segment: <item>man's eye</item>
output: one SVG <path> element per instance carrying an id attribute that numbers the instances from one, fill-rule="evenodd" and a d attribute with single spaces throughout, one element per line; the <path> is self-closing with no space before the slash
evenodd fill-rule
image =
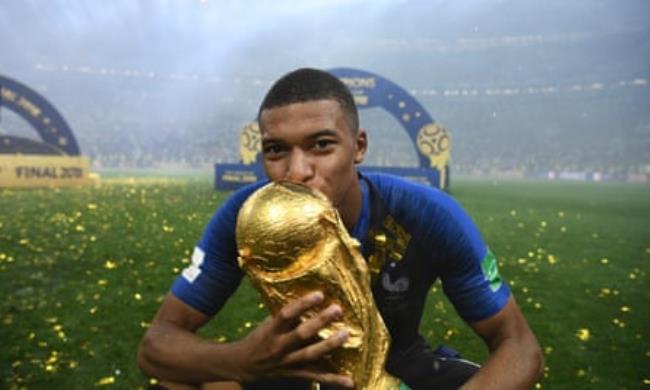
<path id="1" fill-rule="evenodd" d="M 327 139 L 322 139 L 324 140 L 317 140 L 314 145 L 314 148 L 318 150 L 321 150 L 326 149 L 331 146 L 335 143 L 335 141 Z"/>
<path id="2" fill-rule="evenodd" d="M 272 154 L 270 155 L 282 153 L 281 152 L 285 149 L 281 146 L 283 145 L 275 144 L 271 144 L 269 145 L 265 145 L 263 148 L 263 153 L 266 154 Z"/>

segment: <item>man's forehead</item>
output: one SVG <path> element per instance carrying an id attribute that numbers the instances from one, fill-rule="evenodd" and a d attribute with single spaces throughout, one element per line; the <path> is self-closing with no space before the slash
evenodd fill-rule
<path id="1" fill-rule="evenodd" d="M 349 119 L 339 102 L 335 99 L 320 99 L 294 103 L 268 108 L 262 110 L 259 117 L 260 132 L 263 134 L 270 128 L 275 128 L 279 126 L 289 125 L 294 126 L 308 122 L 311 122 L 314 126 L 319 124 L 324 128 L 333 128 L 351 131 L 351 124 Z"/>
<path id="2" fill-rule="evenodd" d="M 322 105 L 338 106 L 338 108 L 342 110 L 342 107 L 339 101 L 334 98 L 324 98 L 320 99 L 313 99 L 297 101 L 288 102 L 285 104 L 262 108 L 259 115 L 270 112 L 278 110 L 317 104 Z"/>

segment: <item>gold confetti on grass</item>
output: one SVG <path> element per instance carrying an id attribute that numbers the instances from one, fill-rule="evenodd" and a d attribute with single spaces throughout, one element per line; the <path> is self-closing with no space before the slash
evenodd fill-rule
<path id="1" fill-rule="evenodd" d="M 621 328 L 623 328 L 625 327 L 625 323 L 619 319 L 617 318 L 613 318 L 612 321 L 613 324 Z"/>
<path id="2" fill-rule="evenodd" d="M 554 255 L 550 254 L 547 256 L 547 260 L 549 264 L 553 265 L 557 263 L 557 259 Z"/>
<path id="3" fill-rule="evenodd" d="M 591 335 L 589 329 L 585 328 L 581 328 L 576 331 L 576 337 L 580 340 L 584 342 L 588 341 L 590 339 Z"/>
<path id="4" fill-rule="evenodd" d="M 101 378 L 96 382 L 95 386 L 102 386 L 111 385 L 115 384 L 115 377 L 113 376 L 109 376 Z"/>
<path id="5" fill-rule="evenodd" d="M 91 387 L 107 374 L 114 377 L 112 388 L 136 388 L 149 386 L 133 364 L 133 345 L 126 347 L 103 335 L 124 326 L 130 339 L 137 340 L 152 317 L 156 304 L 173 279 L 169 271 L 177 273 L 189 259 L 194 242 L 221 199 L 207 185 L 201 200 L 175 194 L 165 187 L 146 189 L 146 206 L 141 206 L 142 190 L 104 185 L 101 191 L 110 190 L 111 199 L 97 192 L 72 196 L 54 207 L 47 198 L 26 202 L 16 198 L 7 199 L 9 213 L 0 213 L 0 242 L 9 243 L 0 250 L 0 276 L 5 276 L 1 283 L 11 287 L 3 290 L 8 301 L 0 310 L 0 326 L 15 351 L 7 355 L 6 363 L 10 377 L 1 380 L 9 388 L 38 388 L 40 384 L 60 389 L 72 381 L 63 378 L 75 376 L 74 382 Z M 479 222 L 498 230 L 487 230 L 488 240 L 500 254 L 503 275 L 520 295 L 531 322 L 539 330 L 540 341 L 546 340 L 543 350 L 553 374 L 542 382 L 543 388 L 560 388 L 573 382 L 584 388 L 598 374 L 603 388 L 637 388 L 648 374 L 622 379 L 611 375 L 616 364 L 626 364 L 625 359 L 610 361 L 612 353 L 621 354 L 627 351 L 645 367 L 650 358 L 640 293 L 647 279 L 645 265 L 650 258 L 650 246 L 647 242 L 618 242 L 619 237 L 629 237 L 612 225 L 596 241 L 591 235 L 598 223 L 585 213 L 585 222 L 576 221 L 577 210 L 555 203 L 544 209 L 532 206 L 532 201 L 511 217 L 508 212 L 521 206 L 505 203 L 479 218 Z M 257 324 L 265 308 L 257 309 L 257 301 L 246 300 L 252 316 L 240 315 L 241 310 L 235 308 L 232 322 L 206 327 L 205 337 L 237 339 L 250 331 L 244 323 Z M 460 322 L 454 322 L 436 312 L 433 298 L 426 307 L 432 313 L 423 327 L 423 332 L 433 344 L 442 342 L 445 330 L 456 327 L 467 333 Z M 543 313 L 550 309 L 571 310 L 560 325 L 549 322 Z M 592 337 L 585 343 L 570 331 L 587 326 Z M 122 356 L 128 366 L 128 375 L 119 375 L 106 368 L 122 364 Z M 451 340 L 463 351 L 470 342 L 463 334 Z M 31 324 L 30 318 L 59 317 L 54 323 Z M 56 333 L 55 325 L 61 325 L 69 340 L 65 345 Z M 12 205 L 29 204 L 30 214 L 12 210 Z M 60 350 L 56 362 L 47 362 L 51 350 Z M 13 323 L 5 328 L 1 320 L 13 313 Z M 613 323 L 614 316 L 626 323 L 625 329 Z M 174 233 L 161 231 L 163 225 L 175 227 Z M 576 378 L 576 371 L 584 369 L 584 378 Z M 86 232 L 76 232 L 76 225 L 83 225 Z M 439 282 L 430 291 L 441 293 Z M 133 299 L 136 292 L 142 294 L 141 302 Z M 541 220 L 547 221 L 548 227 L 540 229 Z M 608 258 L 608 265 L 601 265 L 600 258 Z M 15 361 L 23 364 L 16 369 L 10 365 Z M 238 326 L 244 328 L 241 336 L 235 332 Z M 19 239 L 29 240 L 27 245 L 19 245 Z M 535 310 L 535 303 L 543 304 L 542 310 Z M 45 371 L 48 364 L 58 371 Z M 554 339 L 558 342 L 551 347 L 546 344 Z M 88 207 L 90 203 L 99 205 L 95 210 Z M 526 261 L 521 265 L 516 262 L 519 257 Z M 567 212 L 563 220 L 558 210 Z M 453 307 L 445 301 L 447 311 Z M 125 200 L 124 191 L 132 196 Z M 568 230 L 560 234 L 562 225 Z M 97 280 L 105 280 L 104 288 Z M 44 249 L 37 255 L 36 247 Z"/>

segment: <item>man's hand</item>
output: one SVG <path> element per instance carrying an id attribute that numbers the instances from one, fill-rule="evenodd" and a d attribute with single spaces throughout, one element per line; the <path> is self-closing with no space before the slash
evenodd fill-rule
<path id="1" fill-rule="evenodd" d="M 276 315 L 269 317 L 264 321 L 244 339 L 238 343 L 238 358 L 240 362 L 241 371 L 238 379 L 244 381 L 258 380 L 267 377 L 297 377 L 345 387 L 353 387 L 353 382 L 349 377 L 310 368 L 310 364 L 344 344 L 348 336 L 347 331 L 341 331 L 324 340 L 317 339 L 318 332 L 331 322 L 341 317 L 343 311 L 338 305 L 332 304 L 305 322 L 300 322 L 301 315 L 322 303 L 324 299 L 322 292 L 313 292 L 285 305 Z"/>
<path id="2" fill-rule="evenodd" d="M 170 294 L 166 297 L 141 343 L 138 356 L 139 366 L 146 375 L 170 382 L 196 384 L 218 381 L 250 381 L 272 377 L 297 377 L 352 388 L 352 380 L 348 377 L 316 369 L 309 365 L 343 344 L 347 338 L 345 332 L 335 334 L 325 340 L 317 339 L 318 332 L 343 314 L 341 308 L 336 305 L 329 306 L 310 319 L 301 323 L 300 318 L 303 313 L 318 306 L 325 301 L 322 292 L 314 292 L 289 303 L 273 316 L 266 319 L 243 340 L 229 343 L 217 343 L 203 339 L 195 334 L 196 330 L 209 321 L 210 317 L 194 309 Z"/>

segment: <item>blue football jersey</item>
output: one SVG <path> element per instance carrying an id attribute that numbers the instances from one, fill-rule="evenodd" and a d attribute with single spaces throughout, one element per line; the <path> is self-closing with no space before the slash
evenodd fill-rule
<path id="1" fill-rule="evenodd" d="M 504 307 L 510 295 L 510 290 L 499 274 L 496 259 L 487 247 L 473 221 L 456 201 L 445 192 L 394 176 L 379 173 L 361 175 L 362 205 L 360 217 L 349 233 L 362 244 L 362 251 L 371 271 L 373 296 L 392 337 L 391 353 L 407 348 L 420 338 L 418 330 L 427 295 L 434 282 L 440 278 L 445 293 L 461 317 L 469 323 L 489 318 Z M 208 315 L 215 314 L 237 288 L 244 273 L 238 268 L 235 232 L 237 214 L 244 201 L 256 190 L 268 182 L 264 181 L 247 186 L 237 191 L 222 205 L 209 222 L 193 254 L 191 263 L 173 283 L 172 293 L 187 304 Z"/>

